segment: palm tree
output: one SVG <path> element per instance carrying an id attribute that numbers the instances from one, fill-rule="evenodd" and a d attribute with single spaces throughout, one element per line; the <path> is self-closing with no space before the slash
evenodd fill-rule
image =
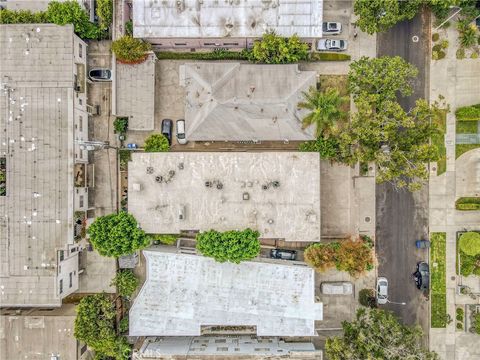
<path id="1" fill-rule="evenodd" d="M 344 97 L 340 96 L 339 91 L 332 88 L 328 88 L 322 92 L 317 90 L 311 86 L 308 92 L 303 92 L 304 100 L 298 104 L 298 108 L 310 110 L 310 113 L 303 118 L 302 123 L 302 128 L 306 128 L 312 124 L 316 124 L 316 136 L 327 135 L 331 134 L 337 121 L 345 119 L 347 113 L 341 110 L 341 106 L 348 101 L 348 97 Z"/>

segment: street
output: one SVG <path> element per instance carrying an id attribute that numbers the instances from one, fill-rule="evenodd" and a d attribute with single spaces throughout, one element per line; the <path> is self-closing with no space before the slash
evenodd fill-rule
<path id="1" fill-rule="evenodd" d="M 387 304 L 385 308 L 394 311 L 406 325 L 419 324 L 427 335 L 429 326 L 429 306 L 427 301 L 416 287 L 411 276 L 418 261 L 428 259 L 428 250 L 415 248 L 415 239 L 428 239 L 428 186 L 413 194 L 405 190 L 397 190 L 389 184 L 378 184 L 376 190 L 376 209 L 377 213 L 376 248 L 379 264 L 378 275 L 387 277 L 389 284 L 389 300 L 396 302 L 407 302 L 406 306 L 391 304 Z M 414 91 L 411 96 L 399 99 L 399 103 L 408 111 L 413 106 L 418 98 L 428 98 L 428 88 L 429 54 L 428 50 L 430 33 L 429 28 L 429 15 L 422 12 L 409 22 L 401 22 L 384 34 L 378 34 L 377 43 L 377 56 L 400 56 L 417 67 L 419 71 L 418 76 L 413 85 Z"/>

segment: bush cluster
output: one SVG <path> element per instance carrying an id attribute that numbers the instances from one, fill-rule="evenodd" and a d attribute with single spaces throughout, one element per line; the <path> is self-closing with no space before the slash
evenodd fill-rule
<path id="1" fill-rule="evenodd" d="M 102 30 L 107 30 L 110 26 L 112 22 L 113 18 L 113 0 L 98 0 L 96 1 L 97 5 L 96 12 L 99 18 L 99 25 Z"/>
<path id="2" fill-rule="evenodd" d="M 362 237 L 354 240 L 350 239 L 339 242 L 335 242 L 324 244 L 320 243 L 312 244 L 305 250 L 304 255 L 305 261 L 317 271 L 322 272 L 332 268 L 342 271 L 346 271 L 352 276 L 356 277 L 373 268 L 373 255 L 370 242 L 365 241 Z"/>
<path id="3" fill-rule="evenodd" d="M 125 134 L 128 128 L 128 118 L 126 117 L 117 117 L 113 122 L 115 133 L 120 134 Z"/>
<path id="4" fill-rule="evenodd" d="M 151 49 L 151 45 L 141 40 L 128 35 L 125 35 L 112 43 L 112 50 L 116 57 L 118 61 L 129 64 L 133 64 L 143 62 L 147 58 L 148 54 L 147 54 Z"/>
<path id="5" fill-rule="evenodd" d="M 174 52 L 168 51 L 156 52 L 157 58 L 161 60 L 226 60 L 248 60 L 248 50 L 236 51 L 232 51 L 224 49 L 217 49 L 207 52 Z"/>
<path id="6" fill-rule="evenodd" d="M 455 204 L 457 210 L 480 210 L 480 197 L 462 197 L 457 200 Z"/>
<path id="7" fill-rule="evenodd" d="M 480 254 L 480 233 L 474 232 L 466 232 L 461 235 L 459 241 L 460 250 L 467 255 L 471 256 L 475 256 Z"/>
<path id="8" fill-rule="evenodd" d="M 78 2 L 74 0 L 63 1 L 65 2 L 53 1 L 49 2 L 47 10 L 42 12 L 33 12 L 26 10 L 14 10 L 0 9 L 0 23 L 5 24 L 28 23 L 53 23 L 59 25 L 73 24 L 75 33 L 83 39 L 96 39 L 100 38 L 104 35 L 104 31 L 98 26 L 90 22 L 89 16 L 85 10 L 81 8 Z"/>
<path id="9" fill-rule="evenodd" d="M 129 269 L 120 270 L 112 280 L 110 286 L 116 286 L 118 290 L 118 294 L 123 297 L 129 298 L 135 291 L 138 286 L 139 282 L 133 271 Z"/>
<path id="10" fill-rule="evenodd" d="M 374 308 L 377 306 L 376 302 L 375 293 L 374 289 L 370 289 L 366 288 L 368 289 L 363 289 L 359 291 L 359 303 L 365 307 Z"/>
<path id="11" fill-rule="evenodd" d="M 320 52 L 311 52 L 308 60 L 313 61 L 347 61 L 351 59 L 351 56 L 347 54 L 338 53 Z"/>
<path id="12" fill-rule="evenodd" d="M 145 152 L 164 152 L 168 151 L 170 146 L 167 138 L 162 134 L 151 134 L 145 141 L 144 148 Z"/>
<path id="13" fill-rule="evenodd" d="M 480 233 L 476 232 L 467 232 L 462 234 L 458 241 L 458 245 L 460 257 L 460 274 L 464 276 L 468 276 L 473 274 L 480 276 Z"/>
<path id="14" fill-rule="evenodd" d="M 480 104 L 476 104 L 471 106 L 461 107 L 456 110 L 455 113 L 457 121 L 480 121 Z"/>
<path id="15" fill-rule="evenodd" d="M 333 137 L 324 138 L 323 136 L 319 136 L 315 141 L 310 141 L 304 142 L 299 145 L 299 150 L 305 152 L 319 152 L 322 159 L 336 159 L 339 155 L 340 151 L 339 150 L 339 142 L 337 138 Z"/>
<path id="16" fill-rule="evenodd" d="M 178 237 L 177 235 L 169 234 L 148 234 L 149 239 L 153 242 L 159 241 L 160 242 L 167 245 L 173 245 L 176 241 Z"/>
<path id="17" fill-rule="evenodd" d="M 308 45 L 300 41 L 299 37 L 296 35 L 286 38 L 286 37 L 279 36 L 273 32 L 268 32 L 263 35 L 261 40 L 255 41 L 252 50 L 248 52 L 248 59 L 253 62 L 257 63 L 278 64 L 293 63 L 308 59 L 309 49 Z"/>
<path id="18" fill-rule="evenodd" d="M 131 159 L 131 150 L 124 149 L 120 149 L 119 151 L 120 165 L 120 170 L 125 171 L 128 169 L 128 163 Z"/>

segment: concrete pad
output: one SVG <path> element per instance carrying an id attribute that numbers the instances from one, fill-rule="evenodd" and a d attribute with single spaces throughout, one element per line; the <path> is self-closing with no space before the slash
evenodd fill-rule
<path id="1" fill-rule="evenodd" d="M 465 153 L 457 159 L 456 168 L 456 197 L 469 197 L 480 196 L 480 147 L 471 151 Z"/>

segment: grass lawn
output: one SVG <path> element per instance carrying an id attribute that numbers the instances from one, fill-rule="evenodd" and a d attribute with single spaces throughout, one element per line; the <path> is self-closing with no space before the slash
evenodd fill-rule
<path id="1" fill-rule="evenodd" d="M 430 254 L 431 291 L 431 328 L 442 328 L 446 327 L 446 317 L 447 313 L 446 306 L 446 233 L 431 233 L 430 238 L 431 243 Z"/>
<path id="2" fill-rule="evenodd" d="M 480 147 L 480 144 L 457 144 L 456 147 L 456 159 L 466 152 Z"/>
<path id="3" fill-rule="evenodd" d="M 436 122 L 438 126 L 442 133 L 432 136 L 432 142 L 437 148 L 439 152 L 439 158 L 437 161 L 437 175 L 440 175 L 446 171 L 446 150 L 444 138 L 444 135 L 446 131 L 446 120 L 447 110 L 439 110 L 434 121 Z"/>
<path id="4" fill-rule="evenodd" d="M 459 134 L 474 134 L 478 132 L 478 121 L 457 121 L 456 124 L 456 133 Z"/>

